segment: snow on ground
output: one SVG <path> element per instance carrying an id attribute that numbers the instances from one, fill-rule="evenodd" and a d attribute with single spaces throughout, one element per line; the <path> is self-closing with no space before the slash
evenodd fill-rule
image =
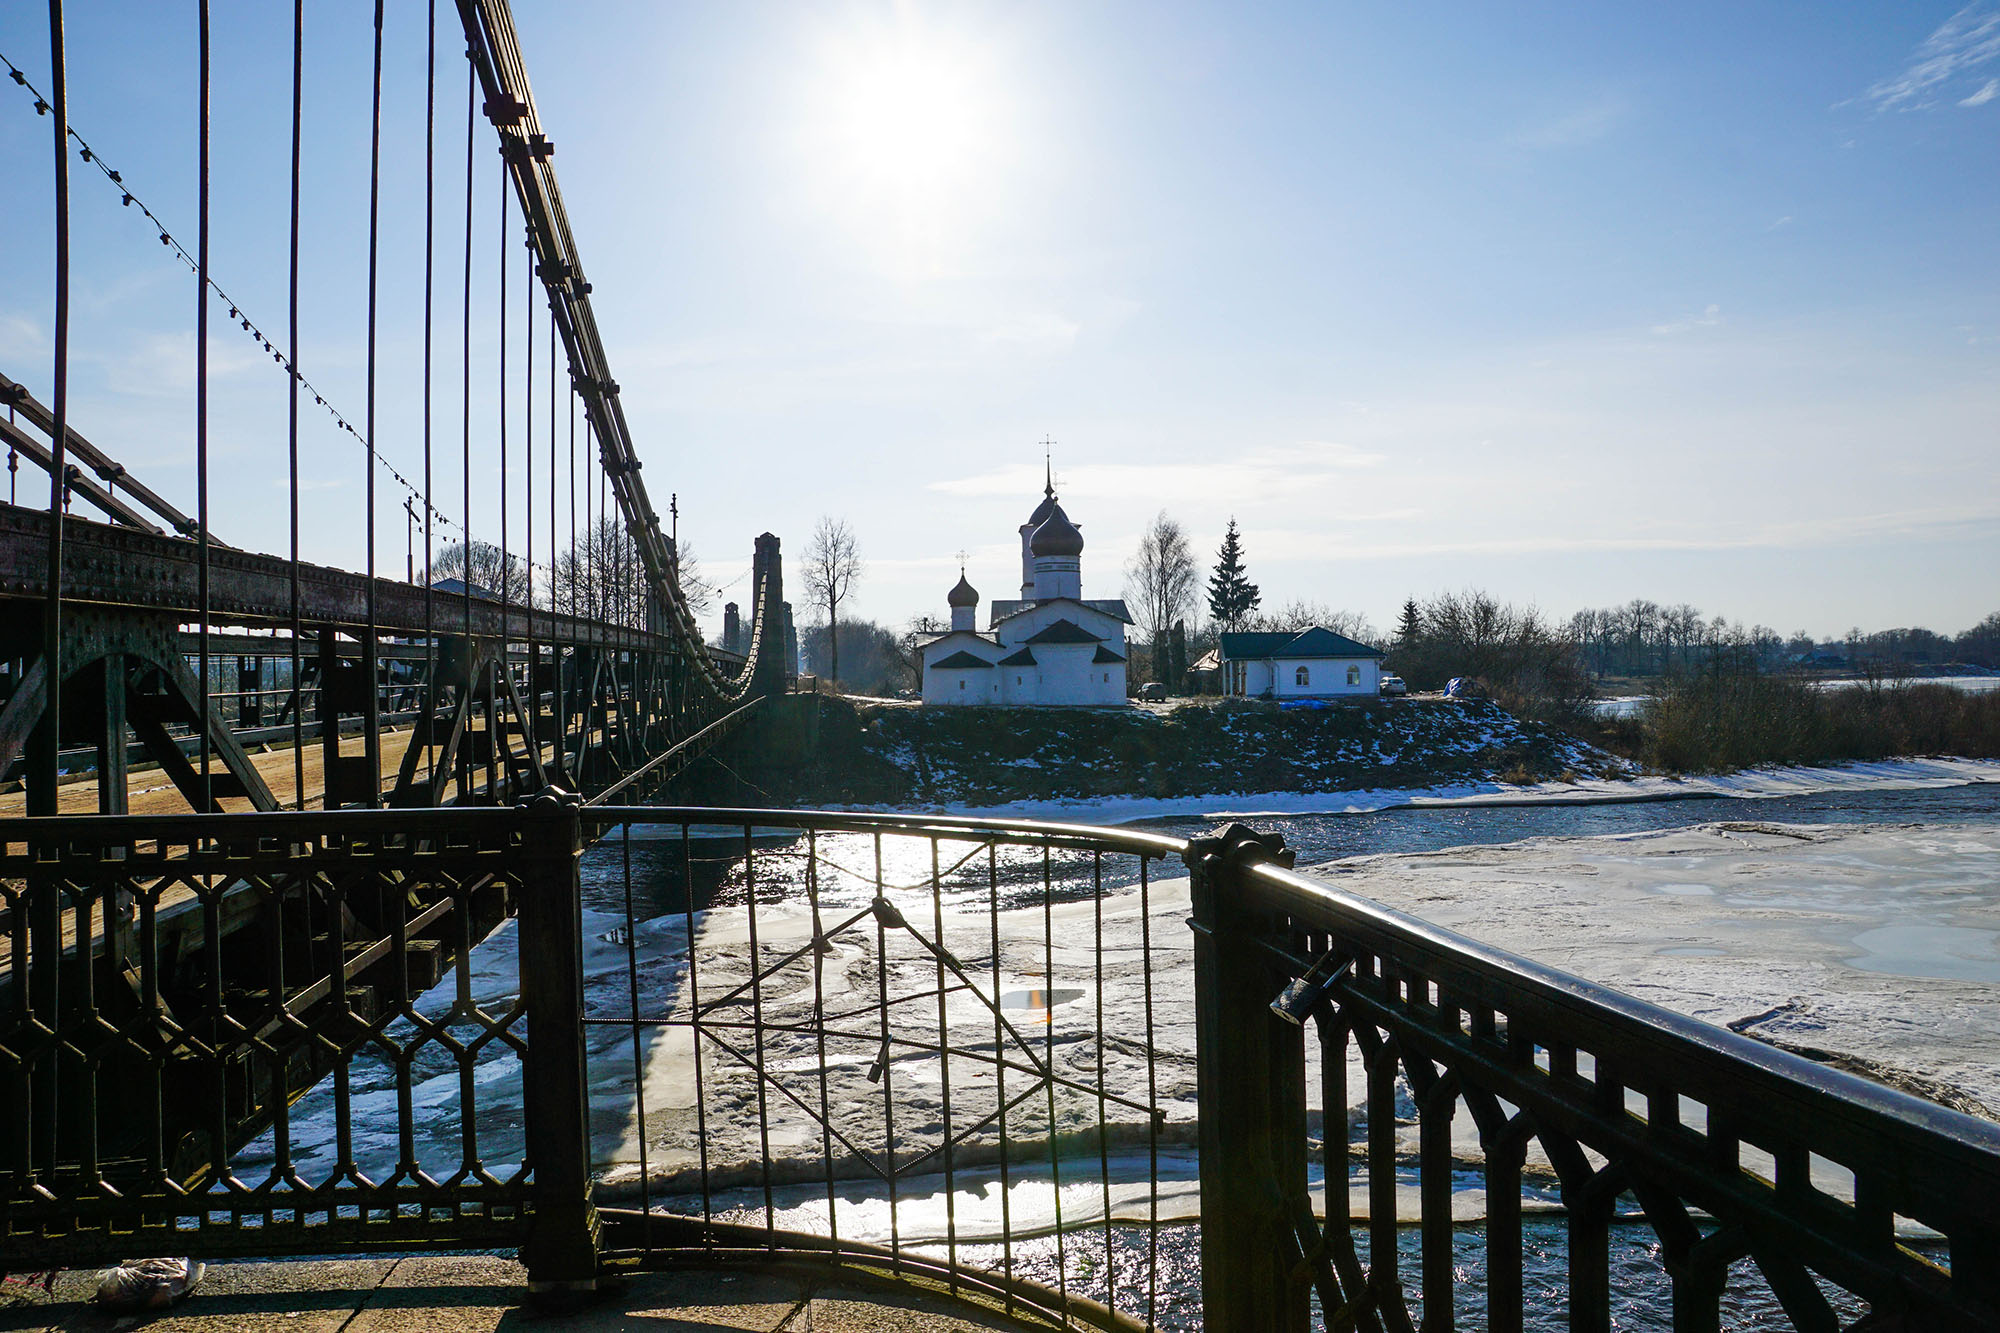
<path id="1" fill-rule="evenodd" d="M 774 1161 L 769 1214 L 780 1224 L 863 1238 L 996 1235 L 1003 1215 L 1017 1233 L 1099 1217 L 1144 1215 L 1149 1107 L 1162 1113 L 1161 1216 L 1187 1217 L 1195 1207 L 1192 946 L 1185 879 L 1151 882 L 1146 902 L 1109 861 L 1101 907 L 1071 874 L 1043 906 L 1034 851 L 1003 848 L 1001 911 L 987 911 L 984 852 L 933 898 L 927 883 L 928 844 L 912 843 L 910 858 L 890 854 L 892 913 L 869 914 L 869 875 L 821 870 L 823 948 L 815 953 L 812 908 L 793 894 L 780 901 L 695 913 L 693 955 L 706 1034 L 698 1076 L 687 1026 L 695 1001 L 685 916 L 656 917 L 628 930 L 619 914 L 584 913 L 593 1146 L 607 1201 L 699 1210 L 704 1174 L 718 1213 L 761 1222 L 767 1206 L 760 1161 Z M 2000 825 L 1786 825 L 1746 820 L 1611 837 L 1557 837 L 1428 853 L 1348 858 L 1309 871 L 1355 893 L 1667 1007 L 1805 1050 L 1990 1117 L 2000 1098 Z M 514 1052 L 500 1040 L 458 1056 L 434 1036 L 412 1058 L 406 1094 L 390 1061 L 364 1053 L 351 1072 L 356 1159 L 377 1180 L 394 1173 L 396 1106 L 406 1096 L 416 1118 L 414 1156 L 433 1177 L 451 1176 L 469 1155 L 460 1097 L 476 1094 L 471 1154 L 504 1177 L 521 1159 L 521 1078 Z M 1888 789 L 2000 780 L 2000 765 L 1933 760 L 1748 774 L 1654 788 L 1756 797 L 1853 787 Z M 450 979 L 421 1000 L 422 1015 L 466 1040 L 472 1009 L 504 1015 L 519 987 L 512 924 L 473 951 L 462 994 Z M 293 1157 L 308 1180 L 333 1174 L 337 1125 L 330 1084 L 303 1098 L 292 1114 Z M 1302 796 L 1286 811 L 1520 799 L 1516 792 L 1473 791 Z M 1187 803 L 1099 803 L 978 813 L 1053 815 L 1099 822 L 1188 809 Z M 1455 1122 L 1455 1153 L 1468 1170 L 1453 1206 L 1469 1219 L 1483 1210 L 1469 1116 Z M 1628 784 L 1580 784 L 1532 793 L 1542 800 L 1618 799 Z M 892 1151 L 900 1167 L 922 1159 L 893 1212 L 878 1176 Z M 239 1158 L 238 1175 L 254 1183 L 272 1163 L 270 1138 Z M 937 1152 L 946 1134 L 963 1139 L 948 1194 Z M 1007 1102 L 1007 1189 L 992 1115 Z M 1208 811 L 1247 817 L 1274 808 L 1262 797 Z M 1398 1215 L 1415 1217 L 1415 1192 L 1403 1188 Z M 398 1019 L 388 1035 L 414 1042 L 413 1026 Z M 955 1054 L 936 1058 L 941 1030 Z M 1398 1126 L 1414 1153 L 1415 1123 Z M 1049 1160 L 1051 1120 L 1061 1153 Z"/>

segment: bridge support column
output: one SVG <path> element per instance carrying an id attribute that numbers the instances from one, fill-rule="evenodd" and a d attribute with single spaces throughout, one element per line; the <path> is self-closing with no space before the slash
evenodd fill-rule
<path id="1" fill-rule="evenodd" d="M 528 1040 L 523 1070 L 527 1158 L 533 1174 L 533 1217 L 522 1253 L 531 1294 L 553 1298 L 595 1290 L 600 1226 L 591 1195 L 587 1068 L 583 1023 L 582 931 L 577 860 L 581 850 L 580 797 L 549 791 L 518 807 L 525 839 L 518 926 L 522 996 L 527 1008 Z"/>
<path id="2" fill-rule="evenodd" d="M 781 608 L 784 602 L 780 538 L 766 531 L 756 539 L 754 560 L 757 616 L 755 627 L 758 640 L 751 648 L 756 652 L 752 692 L 767 697 L 785 693 L 788 685 L 785 666 L 785 635 Z"/>

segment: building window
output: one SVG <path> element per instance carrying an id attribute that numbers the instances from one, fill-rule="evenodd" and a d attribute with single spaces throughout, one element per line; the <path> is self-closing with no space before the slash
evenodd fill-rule
<path id="1" fill-rule="evenodd" d="M 1103 682 L 1108 684 L 1109 680 L 1109 675 L 1107 671 L 1103 676 Z"/>
<path id="2" fill-rule="evenodd" d="M 1295 676 L 1296 685 L 1303 688 L 1309 686 L 1309 670 L 1304 664 L 1296 667 Z"/>
<path id="3" fill-rule="evenodd" d="M 1357 665 L 1350 665 L 1347 669 L 1347 685 L 1352 686 L 1357 686 L 1361 684 L 1361 668 Z"/>
<path id="4" fill-rule="evenodd" d="M 966 682 L 962 679 L 959 683 L 959 689 L 964 690 L 966 686 Z"/>
<path id="5" fill-rule="evenodd" d="M 1016 681 L 1017 685 L 1022 684 L 1023 677 L 1017 675 Z"/>

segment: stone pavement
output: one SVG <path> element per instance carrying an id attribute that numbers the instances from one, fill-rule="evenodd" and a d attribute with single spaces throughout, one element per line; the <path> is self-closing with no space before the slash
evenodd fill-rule
<path id="1" fill-rule="evenodd" d="M 1034 1328 L 939 1296 L 780 1269 L 686 1269 L 633 1273 L 586 1305 L 560 1313 L 525 1306 L 525 1274 L 516 1262 L 499 1256 L 422 1256 L 211 1264 L 199 1293 L 173 1310 L 150 1316 L 111 1316 L 87 1304 L 98 1277 L 94 1271 L 64 1273 L 49 1296 L 11 1282 L 0 1288 L 0 1333 L 24 1330 L 107 1333 L 143 1328 L 152 1333 L 489 1333 L 503 1329 L 642 1330 L 646 1333 L 703 1333 L 750 1330 L 759 1333 L 967 1333 Z"/>

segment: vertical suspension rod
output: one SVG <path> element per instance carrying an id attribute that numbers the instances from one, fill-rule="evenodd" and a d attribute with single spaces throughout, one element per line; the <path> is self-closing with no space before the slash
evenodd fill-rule
<path id="1" fill-rule="evenodd" d="M 690 646 L 704 686 L 726 697 L 742 694 L 753 677 L 763 632 L 753 634 L 749 658 L 740 677 L 724 677 L 701 648 L 702 636 L 676 581 L 665 537 L 638 472 L 639 463 L 589 303 L 589 291 L 549 157 L 552 149 L 540 128 L 524 64 L 506 0 L 457 0 L 473 66 L 486 97 L 486 110 L 501 138 L 503 155 L 537 252 L 554 319 L 568 355 L 573 383 L 595 428 L 606 474 L 654 595 L 671 622 L 669 632 Z"/>
<path id="2" fill-rule="evenodd" d="M 373 49 L 367 298 L 365 426 L 368 446 L 365 459 L 366 569 L 366 635 L 360 656 L 365 685 L 363 727 L 363 758 L 368 769 L 365 804 L 372 809 L 381 805 L 379 640 L 376 571 L 377 518 L 376 509 L 376 451 L 377 353 L 384 0 L 376 0 L 373 13 Z"/>
<path id="3" fill-rule="evenodd" d="M 62 0 L 49 0 L 52 129 L 54 149 L 55 241 L 51 446 L 48 582 L 43 616 L 44 724 L 36 733 L 40 746 L 31 769 L 29 808 L 30 814 L 56 814 L 62 683 L 63 500 L 67 470 L 68 346 L 70 306 L 70 206 L 64 10 Z"/>
<path id="4" fill-rule="evenodd" d="M 214 809 L 211 773 L 211 739 L 208 728 L 211 681 L 210 628 L 211 600 L 210 575 L 208 429 L 208 281 L 211 223 L 211 53 L 209 0 L 198 0 L 198 215 L 196 313 L 196 405 L 198 602 L 199 606 L 199 716 L 194 720 L 199 740 L 201 810 Z M 119 669 L 115 659 L 106 659 L 106 670 Z M 109 737 L 110 744 L 123 746 L 123 737 Z M 108 780 L 106 773 L 99 774 L 100 784 Z"/>

